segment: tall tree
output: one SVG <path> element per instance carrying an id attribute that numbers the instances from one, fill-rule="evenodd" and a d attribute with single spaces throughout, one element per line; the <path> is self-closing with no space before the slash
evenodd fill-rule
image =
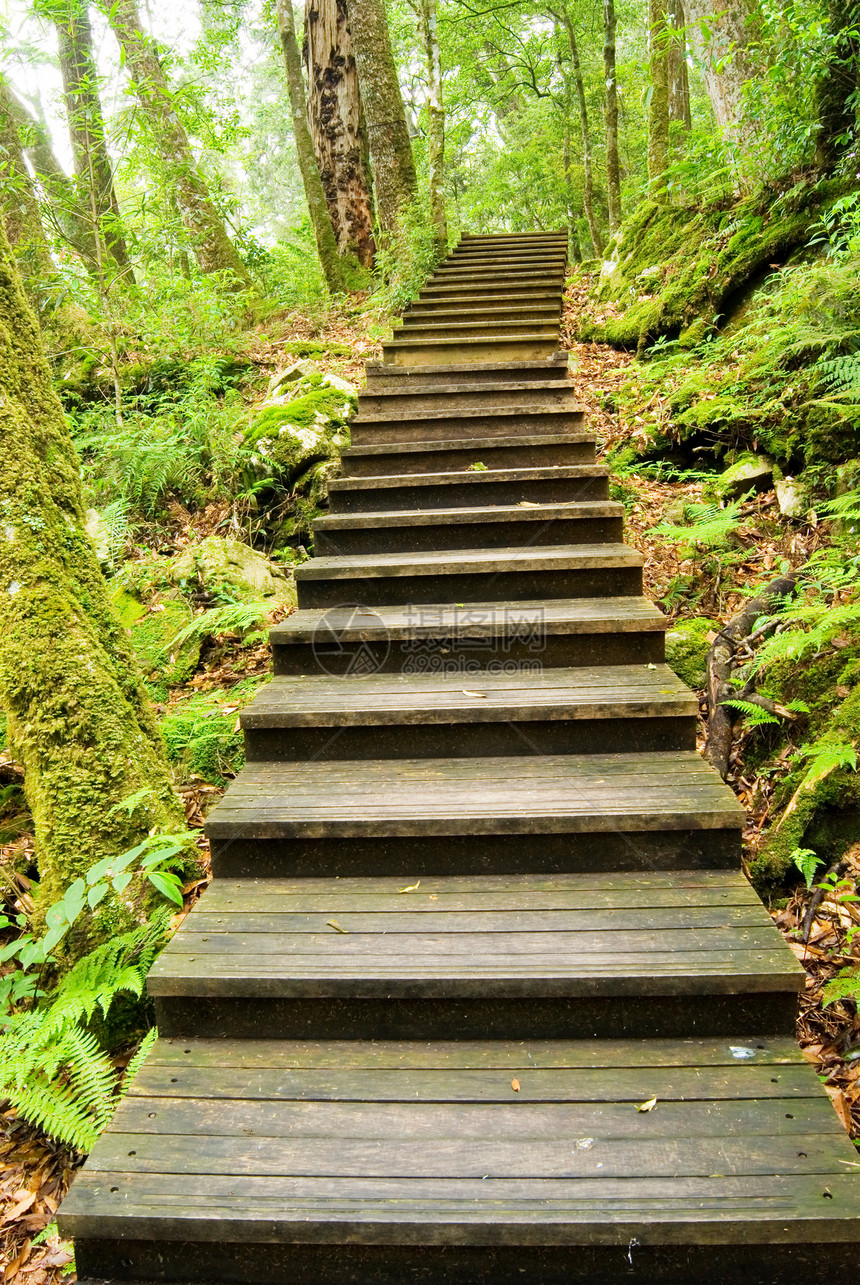
<path id="1" fill-rule="evenodd" d="M 307 78 L 307 112 L 315 155 L 339 254 L 354 256 L 362 266 L 371 267 L 374 260 L 373 208 L 368 160 L 368 149 L 359 84 L 345 0 L 306 0 L 303 54 Z"/>
<path id="2" fill-rule="evenodd" d="M 658 191 L 665 187 L 669 155 L 669 41 L 667 0 L 649 0 L 648 12 L 649 32 L 649 69 L 651 85 L 648 124 L 648 173 L 652 187 Z"/>
<path id="3" fill-rule="evenodd" d="M 378 221 L 382 232 L 393 241 L 397 240 L 402 212 L 417 201 L 417 183 L 410 138 L 391 43 L 384 0 L 353 0 L 349 7 L 350 25 L 367 125 Z"/>
<path id="4" fill-rule="evenodd" d="M 127 635 L 113 610 L 85 524 L 78 461 L 48 369 L 35 319 L 27 304 L 5 235 L 0 229 L 0 423 L 6 453 L 0 479 L 3 537 L 0 541 L 0 593 L 4 606 L 4 627 L 0 635 L 0 703 L 6 715 L 10 740 L 25 772 L 25 790 L 34 819 L 42 906 L 50 905 L 69 883 L 101 858 L 121 853 L 153 828 L 184 829 L 184 814 L 172 788 L 165 753 L 139 677 Z M 141 805 L 130 815 L 114 806 L 138 793 Z"/>
<path id="5" fill-rule="evenodd" d="M 108 153 L 104 120 L 100 100 L 98 78 L 92 51 L 92 39 L 87 0 L 67 0 L 66 10 L 56 22 L 59 58 L 64 90 L 64 97 L 76 179 L 82 207 L 89 213 L 98 256 L 102 245 L 114 261 L 126 282 L 134 281 L 115 191 L 112 164 Z"/>
<path id="6" fill-rule="evenodd" d="M 342 264 L 338 254 L 337 242 L 313 146 L 306 103 L 301 57 L 296 36 L 292 0 L 277 0 L 277 15 L 279 35 L 285 63 L 297 156 L 321 265 L 329 290 L 333 292 L 342 292 L 345 288 Z"/>
<path id="7" fill-rule="evenodd" d="M 57 270 L 42 220 L 40 208 L 30 173 L 25 162 L 12 95 L 4 78 L 0 76 L 0 209 L 7 238 L 31 304 L 40 317 L 51 325 L 64 347 L 76 346 L 87 328 L 86 314 L 69 300 Z"/>
<path id="8" fill-rule="evenodd" d="M 761 43 L 763 19 L 759 0 L 721 0 L 716 6 L 713 0 L 684 0 L 685 14 L 692 47 L 701 66 L 707 91 L 717 123 L 736 144 L 746 148 L 752 141 L 754 126 L 744 115 L 744 87 L 756 72 L 758 50 Z"/>
<path id="9" fill-rule="evenodd" d="M 425 56 L 427 77 L 426 107 L 428 118 L 428 155 L 430 211 L 438 254 L 442 257 L 447 250 L 448 236 L 445 204 L 444 171 L 445 120 L 436 0 L 417 0 L 418 28 Z"/>
<path id="10" fill-rule="evenodd" d="M 668 0 L 667 8 L 669 43 L 668 53 L 669 121 L 691 129 L 691 113 L 689 79 L 687 59 L 687 40 L 683 4 L 683 0 Z"/>
<path id="11" fill-rule="evenodd" d="M 563 4 L 551 12 L 557 15 L 565 29 L 568 40 L 570 57 L 579 110 L 582 140 L 584 181 L 583 190 L 583 203 L 595 257 L 599 256 L 603 249 L 603 242 L 594 204 L 594 187 L 592 145 L 584 83 L 577 39 L 573 21 L 567 5 Z"/>
<path id="12" fill-rule="evenodd" d="M 622 218 L 618 123 L 619 119 L 616 62 L 616 12 L 614 0 L 604 0 L 604 50 L 605 100 L 608 210 L 610 231 L 613 235 L 620 229 Z"/>
<path id="13" fill-rule="evenodd" d="M 212 200 L 207 184 L 196 163 L 188 137 L 177 110 L 175 101 L 153 43 L 142 27 L 135 0 L 105 0 L 107 17 L 123 50 L 141 109 L 151 128 L 152 137 L 161 152 L 161 158 L 170 177 L 172 189 L 200 269 L 205 273 L 225 270 L 239 284 L 251 287 L 250 276 L 227 233 L 224 221 Z"/>
<path id="14" fill-rule="evenodd" d="M 816 95 L 819 125 L 816 143 L 816 160 L 822 168 L 830 168 L 849 150 L 855 138 L 857 121 L 858 69 L 860 65 L 860 0 L 828 0 L 828 30 L 831 46 L 826 68 L 816 87 Z"/>

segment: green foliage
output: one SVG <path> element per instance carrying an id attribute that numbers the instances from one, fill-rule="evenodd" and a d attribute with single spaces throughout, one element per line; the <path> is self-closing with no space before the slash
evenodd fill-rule
<path id="1" fill-rule="evenodd" d="M 190 696 L 173 704 L 160 723 L 160 730 L 165 742 L 169 757 L 180 780 L 196 777 L 216 785 L 222 785 L 236 774 L 244 764 L 244 745 L 238 723 L 238 711 L 251 700 L 261 684 L 261 680 L 252 678 L 239 683 L 227 693 L 221 690 Z"/>
<path id="2" fill-rule="evenodd" d="M 8 1017 L 0 1041 L 0 1096 L 8 1099 L 18 1113 L 55 1139 L 80 1150 L 89 1150 L 110 1118 L 116 1104 L 117 1072 L 106 1049 L 88 1025 L 97 1012 L 106 1017 L 119 996 L 141 997 L 147 972 L 166 937 L 168 917 L 161 913 L 151 921 L 100 946 L 77 962 L 41 1006 Z"/>
<path id="3" fill-rule="evenodd" d="M 806 848 L 795 848 L 790 857 L 791 862 L 803 876 L 807 889 L 811 889 L 816 870 L 823 863 L 814 850 Z"/>
<path id="4" fill-rule="evenodd" d="M 822 999 L 825 1006 L 829 1006 L 844 999 L 860 1004 L 860 965 L 843 970 L 825 986 L 822 992 Z"/>
<path id="5" fill-rule="evenodd" d="M 743 501 L 739 500 L 722 507 L 716 504 L 692 503 L 685 506 L 685 512 L 690 520 L 689 526 L 663 522 L 653 529 L 653 533 L 669 541 L 691 549 L 713 549 L 725 547 L 741 522 L 740 510 Z"/>
<path id="6" fill-rule="evenodd" d="M 709 618 L 698 617 L 691 619 L 685 619 L 675 622 L 666 635 L 666 660 L 673 671 L 694 690 L 704 687 L 707 678 L 706 663 L 711 644 L 710 637 L 714 629 L 715 622 Z"/>
<path id="7" fill-rule="evenodd" d="M 752 702 L 739 698 L 723 700 L 722 704 L 744 714 L 747 727 L 752 728 L 769 725 L 780 725 L 780 718 Z"/>

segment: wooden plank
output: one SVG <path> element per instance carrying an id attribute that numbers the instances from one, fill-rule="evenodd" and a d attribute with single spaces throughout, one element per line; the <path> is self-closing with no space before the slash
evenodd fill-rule
<path id="1" fill-rule="evenodd" d="M 314 558 L 294 570 L 296 580 L 349 579 L 432 574 L 437 575 L 479 573 L 499 574 L 507 572 L 553 570 L 603 569 L 643 566 L 644 557 L 630 546 L 619 544 L 595 545 L 582 544 L 558 546 L 529 546 L 513 549 L 468 549 L 452 552 L 447 550 L 400 553 L 357 554 Z M 499 480 L 495 471 L 489 472 L 485 475 L 495 482 Z"/>
<path id="2" fill-rule="evenodd" d="M 500 1069 L 506 1071 L 543 1068 L 586 1068 L 590 1070 L 624 1068 L 729 1067 L 728 1084 L 736 1068 L 750 1065 L 803 1067 L 810 1087 L 820 1097 L 818 1084 L 794 1039 L 747 1037 L 733 1041 L 706 1039 L 665 1040 L 583 1039 L 560 1041 L 487 1041 L 425 1042 L 386 1040 L 376 1041 L 212 1040 L 158 1038 L 145 1066 L 249 1069 L 280 1069 L 302 1066 L 308 1069 L 459 1069 Z"/>
<path id="3" fill-rule="evenodd" d="M 242 907 L 231 914 L 207 910 L 205 900 L 199 903 L 183 926 L 185 939 L 228 935 L 305 935 L 336 932 L 328 922 L 336 911 L 338 925 L 350 934 L 459 934 L 598 933 L 608 946 L 605 934 L 647 932 L 654 942 L 654 935 L 667 932 L 684 947 L 680 933 L 700 929 L 751 927 L 773 929 L 764 907 L 714 905 L 703 907 L 692 904 L 657 910 L 591 911 L 560 911 L 550 907 L 536 911 L 484 910 L 472 912 L 433 907 L 433 902 L 408 913 L 389 903 L 384 911 L 367 910 L 361 905 L 343 908 L 336 893 L 314 911 L 305 913 Z"/>
<path id="4" fill-rule="evenodd" d="M 837 1174 L 839 1156 L 849 1162 L 855 1153 L 847 1139 L 813 1134 L 727 1137 L 619 1138 L 455 1138 L 444 1136 L 445 1116 L 438 1121 L 442 1133 L 420 1148 L 412 1139 L 379 1138 L 368 1120 L 368 1136 L 359 1138 L 320 1136 L 310 1138 L 195 1135 L 192 1147 L 187 1136 L 127 1134 L 112 1129 L 100 1139 L 89 1159 L 90 1172 L 175 1173 L 235 1176 L 373 1178 L 538 1180 L 588 1177 L 611 1178 L 706 1178 L 715 1173 L 739 1175 Z"/>
<path id="5" fill-rule="evenodd" d="M 796 1141 L 798 1134 L 833 1135 L 844 1142 L 844 1131 L 829 1101 L 823 1096 L 797 1100 L 773 1099 L 762 1101 L 661 1102 L 651 1113 L 633 1110 L 630 1103 L 500 1103 L 458 1104 L 454 1110 L 441 1108 L 439 1104 L 289 1101 L 259 1101 L 250 1097 L 229 1100 L 150 1097 L 125 1098 L 118 1107 L 111 1126 L 111 1135 L 186 1135 L 190 1149 L 196 1136 L 223 1137 L 394 1139 L 402 1140 L 473 1139 L 564 1140 L 568 1149 L 578 1140 L 614 1145 L 629 1139 L 656 1140 L 679 1138 L 784 1136 Z"/>
<path id="6" fill-rule="evenodd" d="M 642 1103 L 657 1095 L 659 1101 L 690 1100 L 822 1098 L 821 1087 L 808 1064 L 723 1066 L 577 1068 L 521 1068 L 519 1091 L 513 1091 L 508 1069 L 410 1069 L 375 1067 L 369 1069 L 281 1067 L 177 1067 L 145 1064 L 129 1091 L 131 1096 L 205 1098 L 259 1098 L 385 1102 L 524 1102 L 529 1101 Z"/>

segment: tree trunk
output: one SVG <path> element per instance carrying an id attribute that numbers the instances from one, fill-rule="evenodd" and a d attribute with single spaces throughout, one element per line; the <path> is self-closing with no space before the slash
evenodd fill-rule
<path id="1" fill-rule="evenodd" d="M 583 200 L 594 256 L 598 257 L 602 254 L 603 243 L 599 225 L 595 213 L 592 151 L 584 84 L 575 32 L 571 18 L 566 6 L 560 8 L 560 17 L 567 33 L 580 117 L 583 148 L 583 165 L 584 173 Z"/>
<path id="2" fill-rule="evenodd" d="M 53 152 L 50 137 L 43 123 L 34 117 L 6 82 L 5 87 L 4 104 L 14 122 L 23 151 L 33 169 L 46 203 L 42 216 L 85 262 L 96 263 L 97 253 L 93 232 L 87 212 L 81 209 L 78 195 L 74 182 L 65 172 Z"/>
<path id="3" fill-rule="evenodd" d="M 665 189 L 669 154 L 669 38 L 667 14 L 667 0 L 649 0 L 649 59 L 651 90 L 648 130 L 648 170 L 650 183 L 658 192 Z"/>
<path id="4" fill-rule="evenodd" d="M 307 112 L 315 155 L 339 254 L 354 256 L 363 267 L 372 267 L 374 260 L 373 209 L 362 104 L 345 0 L 306 0 L 303 52 L 308 86 Z"/>
<path id="5" fill-rule="evenodd" d="M 291 0 L 277 0 L 277 14 L 279 34 L 285 63 L 297 156 L 321 265 L 330 292 L 344 292 L 345 284 L 334 230 L 314 151 L 306 105 L 301 56 L 297 41 Z"/>
<path id="6" fill-rule="evenodd" d="M 604 60 L 606 104 L 605 109 L 607 165 L 608 212 L 610 231 L 613 235 L 621 228 L 622 217 L 618 131 L 618 101 L 616 63 L 616 13 L 614 0 L 604 0 Z"/>
<path id="7" fill-rule="evenodd" d="M 860 28 L 860 0 L 829 0 L 829 33 L 833 41 L 826 71 L 819 81 L 816 90 L 819 130 L 816 141 L 816 161 L 824 170 L 833 167 L 852 144 L 856 130 L 857 110 L 852 97 L 858 89 L 858 66 L 860 55 L 856 39 L 847 34 Z"/>
<path id="8" fill-rule="evenodd" d="M 107 17 L 122 47 L 140 106 L 148 122 L 171 180 L 176 201 L 185 224 L 198 265 L 203 273 L 223 271 L 230 274 L 240 286 L 251 287 L 251 279 L 236 249 L 228 237 L 223 219 L 213 203 L 207 185 L 196 164 L 186 132 L 177 112 L 174 98 L 152 42 L 142 27 L 135 0 L 115 0 L 106 10 Z"/>
<path id="9" fill-rule="evenodd" d="M 63 297 L 62 288 L 42 221 L 39 206 L 19 138 L 15 111 L 10 105 L 11 95 L 4 80 L 0 76 L 0 172 L 2 179 L 0 190 L 0 204 L 6 235 L 21 274 L 28 297 L 38 315 L 51 323 L 65 347 L 77 346 L 87 328 L 86 314 Z"/>
<path id="10" fill-rule="evenodd" d="M 743 90 L 746 83 L 755 73 L 754 47 L 760 39 L 762 19 L 759 0 L 724 0 L 715 6 L 712 0 L 683 0 L 691 44 L 702 69 L 706 87 L 717 123 L 735 143 L 746 146 L 752 141 L 752 123 L 744 120 L 743 105 Z"/>
<path id="11" fill-rule="evenodd" d="M 396 243 L 401 212 L 416 202 L 417 183 L 410 139 L 389 34 L 384 0 L 354 0 L 349 9 L 350 26 L 367 124 L 378 220 L 382 234 Z"/>
<path id="12" fill-rule="evenodd" d="M 668 26 L 670 38 L 668 50 L 669 121 L 680 124 L 689 131 L 692 123 L 691 118 L 689 80 L 687 60 L 687 42 L 683 4 L 683 0 L 668 0 L 667 6 Z"/>
<path id="13" fill-rule="evenodd" d="M 441 59 L 438 37 L 436 0 L 419 0 L 417 8 L 419 31 L 425 54 L 427 71 L 428 157 L 431 220 L 434 228 L 437 251 L 441 259 L 447 251 L 448 236 L 445 203 L 444 174 L 445 113 L 443 105 Z"/>
<path id="14" fill-rule="evenodd" d="M 61 20 L 56 22 L 60 68 L 63 80 L 65 104 L 76 179 L 82 206 L 90 212 L 94 237 L 98 237 L 117 266 L 124 281 L 133 285 L 134 277 L 123 233 L 119 208 L 115 192 L 112 167 L 107 148 L 104 122 L 99 95 L 98 79 L 92 52 L 92 40 L 87 3 L 83 0 L 74 0 Z"/>
<path id="15" fill-rule="evenodd" d="M 5 236 L 0 230 L 0 402 L 5 450 L 0 480 L 3 537 L 0 541 L 0 597 L 4 604 L 4 626 L 0 636 L 0 703 L 7 717 L 11 745 L 25 772 L 25 789 L 35 824 L 41 907 L 49 906 L 70 882 L 103 857 L 121 853 L 155 827 L 173 830 L 184 828 L 183 810 L 173 791 L 164 750 L 136 668 L 127 634 L 113 611 L 91 541 L 85 531 L 78 461 L 51 380 L 34 316 L 27 305 Z M 131 814 L 113 807 L 137 792 L 147 792 Z"/>

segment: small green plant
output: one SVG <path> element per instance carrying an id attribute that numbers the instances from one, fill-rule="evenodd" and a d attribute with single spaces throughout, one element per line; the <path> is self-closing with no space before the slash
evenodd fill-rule
<path id="1" fill-rule="evenodd" d="M 811 890 L 815 873 L 822 862 L 814 850 L 806 848 L 796 848 L 792 853 L 790 859 L 792 863 L 803 876 L 807 889 Z"/>
<path id="2" fill-rule="evenodd" d="M 824 987 L 822 993 L 822 1000 L 825 1007 L 829 1006 L 841 1000 L 852 1000 L 855 1004 L 860 1003 L 860 964 L 843 970 Z"/>
<path id="3" fill-rule="evenodd" d="M 487 466 L 481 462 L 477 461 L 468 466 L 468 471 L 481 472 L 488 471 Z"/>
<path id="4" fill-rule="evenodd" d="M 691 520 L 689 525 L 662 523 L 653 528 L 653 534 L 658 535 L 670 542 L 692 549 L 715 549 L 726 546 L 742 520 L 740 510 L 743 500 L 738 500 L 722 508 L 716 504 L 693 503 L 686 506 L 686 511 Z"/>

